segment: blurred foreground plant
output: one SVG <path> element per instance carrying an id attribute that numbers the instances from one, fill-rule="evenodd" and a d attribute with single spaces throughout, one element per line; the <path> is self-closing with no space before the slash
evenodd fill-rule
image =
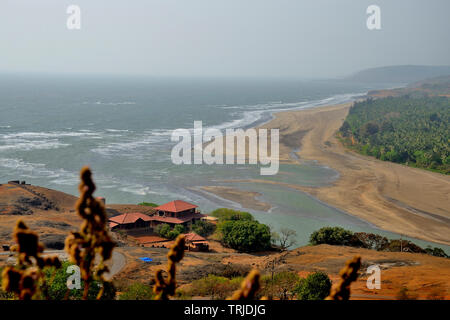
<path id="1" fill-rule="evenodd" d="M 109 271 L 108 267 L 104 264 L 106 260 L 111 258 L 113 249 L 115 245 L 107 230 L 107 217 L 103 203 L 92 196 L 96 188 L 92 178 L 91 170 L 85 166 L 81 171 L 81 182 L 79 186 L 80 197 L 76 204 L 76 210 L 78 214 L 83 220 L 79 232 L 73 232 L 65 239 L 65 249 L 69 256 L 70 261 L 76 264 L 80 267 L 82 279 L 84 280 L 84 284 L 83 299 L 87 299 L 90 285 L 92 281 L 97 280 L 102 284 L 102 289 L 98 292 L 97 300 L 102 297 L 106 280 L 104 278 L 104 274 Z M 99 257 L 99 262 L 96 264 L 96 257 Z"/>
<path id="2" fill-rule="evenodd" d="M 354 258 L 346 262 L 346 265 L 340 272 L 341 279 L 338 285 L 331 290 L 330 295 L 325 300 L 349 300 L 350 296 L 350 286 L 352 282 L 356 281 L 358 275 L 358 271 L 361 266 L 361 257 L 355 256 Z"/>
<path id="3" fill-rule="evenodd" d="M 247 276 L 243 281 L 241 284 L 241 288 L 238 290 L 234 292 L 232 296 L 227 299 L 229 300 L 251 300 L 255 298 L 257 292 L 260 288 L 260 274 L 258 270 L 254 269 L 247 275 Z"/>
<path id="4" fill-rule="evenodd" d="M 30 300 L 38 294 L 41 288 L 44 288 L 44 296 L 46 285 L 44 282 L 44 275 L 43 271 L 44 267 L 50 267 L 61 268 L 61 261 L 56 256 L 46 257 L 41 256 L 45 247 L 39 242 L 39 238 L 37 234 L 29 229 L 22 220 L 18 220 L 13 234 L 16 245 L 11 248 L 11 251 L 17 252 L 17 265 L 6 267 L 2 273 L 2 284 L 3 290 L 13 293 L 22 300 Z"/>
<path id="5" fill-rule="evenodd" d="M 174 296 L 176 287 L 176 263 L 180 262 L 184 255 L 185 243 L 185 235 L 179 235 L 175 241 L 175 243 L 172 247 L 168 254 L 168 266 L 167 270 L 168 274 L 168 278 L 167 283 L 163 276 L 163 271 L 160 269 L 156 271 L 155 277 L 156 284 L 155 282 L 154 291 L 156 295 L 157 293 L 156 300 L 168 300 L 170 296 Z"/>

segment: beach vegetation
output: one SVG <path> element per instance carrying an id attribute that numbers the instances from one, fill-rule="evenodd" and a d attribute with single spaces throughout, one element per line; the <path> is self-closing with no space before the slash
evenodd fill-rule
<path id="1" fill-rule="evenodd" d="M 376 99 L 369 99 L 354 103 L 340 129 L 339 133 L 345 145 L 365 155 L 372 156 L 384 161 L 390 161 L 446 174 L 450 174 L 450 98 L 442 96 L 429 97 L 423 96 L 404 95 L 399 97 L 391 97 Z"/>
<path id="2" fill-rule="evenodd" d="M 332 245 L 342 245 L 360 248 L 370 249 L 379 251 L 400 252 L 423 253 L 439 257 L 450 258 L 443 249 L 436 247 L 432 248 L 431 245 L 424 249 L 409 240 L 401 239 L 389 239 L 383 236 L 377 234 L 361 232 L 357 232 L 355 233 L 349 230 L 346 230 L 340 227 L 324 227 L 310 234 L 310 244 L 313 245 L 325 244 Z"/>

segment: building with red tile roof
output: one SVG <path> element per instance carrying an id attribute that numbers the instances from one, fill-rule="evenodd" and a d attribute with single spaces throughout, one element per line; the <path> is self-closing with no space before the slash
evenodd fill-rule
<path id="1" fill-rule="evenodd" d="M 189 228 L 191 224 L 205 217 L 206 216 L 195 210 L 199 206 L 180 200 L 175 200 L 154 208 L 155 211 L 153 215 L 149 215 L 141 213 L 126 213 L 109 218 L 109 225 L 111 230 L 122 229 L 149 229 L 149 231 L 154 228 L 159 224 L 165 223 L 171 225 L 171 227 L 181 224 L 187 228 Z"/>
<path id="2" fill-rule="evenodd" d="M 109 218 L 109 225 L 111 230 L 118 229 L 130 229 L 145 228 L 149 228 L 151 224 L 152 217 L 145 214 L 139 213 L 126 213 Z"/>
<path id="3" fill-rule="evenodd" d="M 196 210 L 199 206 L 180 200 L 175 200 L 170 202 L 154 208 L 156 212 L 152 217 L 154 226 L 161 223 L 167 223 L 171 225 L 181 224 L 187 227 L 192 223 L 203 218 L 205 216 Z"/>
<path id="4" fill-rule="evenodd" d="M 186 233 L 185 236 L 186 246 L 189 251 L 208 251 L 209 249 L 209 244 L 207 240 L 199 235 L 195 233 Z"/>

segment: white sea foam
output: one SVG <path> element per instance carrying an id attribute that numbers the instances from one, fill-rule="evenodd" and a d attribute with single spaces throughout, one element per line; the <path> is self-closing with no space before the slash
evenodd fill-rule
<path id="1" fill-rule="evenodd" d="M 107 129 L 104 131 L 111 132 L 130 132 L 130 130 L 124 129 Z"/>
<path id="2" fill-rule="evenodd" d="M 99 133 L 86 130 L 81 130 L 78 132 L 56 131 L 50 132 L 22 132 L 5 134 L 0 136 L 1 138 L 6 139 L 14 139 L 18 138 L 29 139 L 52 138 L 75 137 L 85 137 L 98 136 Z"/>
<path id="3" fill-rule="evenodd" d="M 45 164 L 40 163 L 36 163 L 26 162 L 22 159 L 6 158 L 0 158 L 0 167 L 8 169 L 8 174 L 19 175 L 25 178 L 44 178 L 49 179 L 50 182 L 58 184 L 73 185 L 77 183 L 78 179 L 78 174 L 61 169 L 52 170 L 47 168 Z"/>
<path id="4" fill-rule="evenodd" d="M 79 181 L 79 173 L 70 171 L 61 168 L 55 169 L 50 169 L 44 164 L 27 162 L 21 159 L 7 158 L 0 158 L 0 173 L 2 168 L 7 170 L 8 176 L 19 176 L 25 179 L 46 179 L 51 184 L 71 186 L 76 186 Z M 143 196 L 151 194 L 160 194 L 157 192 L 152 190 L 149 186 L 145 186 L 141 184 L 124 181 L 114 177 L 97 174 L 95 176 L 96 182 L 100 189 L 117 189 L 124 192 Z"/>
<path id="5" fill-rule="evenodd" d="M 136 105 L 136 102 L 131 101 L 115 102 L 107 102 L 99 101 L 91 102 L 87 101 L 82 103 L 85 105 L 104 105 L 109 106 L 126 105 Z"/>
<path id="6" fill-rule="evenodd" d="M 137 185 L 130 185 L 122 187 L 118 190 L 125 192 L 131 193 L 137 195 L 144 196 L 150 194 L 157 194 L 157 192 L 153 191 L 148 187 L 145 187 L 141 185 L 135 184 Z"/>
<path id="7" fill-rule="evenodd" d="M 70 144 L 62 143 L 55 139 L 47 140 L 37 140 L 29 141 L 21 139 L 13 139 L 4 144 L 0 146 L 0 151 L 21 151 L 42 150 L 57 149 L 57 148 L 70 146 Z"/>
<path id="8" fill-rule="evenodd" d="M 125 156 L 136 156 L 135 151 L 142 152 L 143 149 L 151 147 L 153 145 L 155 146 L 165 141 L 169 141 L 170 139 L 168 133 L 170 132 L 168 131 L 163 134 L 161 131 L 149 131 L 142 134 L 137 135 L 133 137 L 129 137 L 118 142 L 113 142 L 98 146 L 98 147 L 91 149 L 92 152 L 100 154 L 106 156 L 118 155 Z"/>

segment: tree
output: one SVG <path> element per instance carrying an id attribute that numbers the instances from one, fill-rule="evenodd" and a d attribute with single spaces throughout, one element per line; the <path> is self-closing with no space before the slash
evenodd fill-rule
<path id="1" fill-rule="evenodd" d="M 384 250 L 389 244 L 389 240 L 385 237 L 376 234 L 360 232 L 354 234 L 354 239 L 351 240 L 352 244 L 350 245 L 355 246 L 360 246 L 369 249 L 373 249 L 379 251 Z M 359 240 L 360 244 L 361 245 L 355 245 Z"/>
<path id="2" fill-rule="evenodd" d="M 340 129 L 340 131 L 344 137 L 348 137 L 351 133 L 351 128 L 348 122 L 346 121 L 344 121 Z"/>
<path id="3" fill-rule="evenodd" d="M 261 251 L 270 248 L 271 242 L 271 235 L 269 227 L 256 221 L 241 221 L 226 221 L 219 224 L 219 228 L 222 238 L 222 243 L 225 245 L 240 251 L 249 252 Z"/>
<path id="4" fill-rule="evenodd" d="M 449 258 L 449 257 L 445 252 L 443 249 L 437 247 L 431 248 L 429 245 L 425 250 L 427 254 L 439 257 L 442 257 Z"/>
<path id="5" fill-rule="evenodd" d="M 326 273 L 320 272 L 315 272 L 310 274 L 305 278 L 301 278 L 294 290 L 299 300 L 322 300 L 326 298 L 329 294 L 332 285 L 331 281 Z"/>
<path id="6" fill-rule="evenodd" d="M 219 222 L 233 220 L 240 220 L 253 221 L 254 219 L 252 215 L 250 213 L 231 209 L 225 208 L 219 208 L 210 213 L 212 214 L 211 215 L 218 218 Z"/>
<path id="7" fill-rule="evenodd" d="M 214 224 L 206 221 L 199 220 L 192 225 L 192 230 L 199 235 L 205 237 L 213 233 L 216 227 Z"/>
<path id="8" fill-rule="evenodd" d="M 360 133 L 360 135 L 363 137 L 369 137 L 378 133 L 379 129 L 379 127 L 377 123 L 373 121 L 365 123 L 361 128 Z"/>
<path id="9" fill-rule="evenodd" d="M 278 242 L 279 242 L 282 249 L 285 250 L 290 247 L 296 243 L 296 239 L 295 238 L 297 235 L 296 231 L 288 228 L 281 228 L 280 230 Z"/>
<path id="10" fill-rule="evenodd" d="M 183 226 L 184 225 L 178 224 L 170 231 L 169 232 L 167 237 L 172 240 L 178 237 L 178 235 L 179 235 L 185 232 L 185 227 Z"/>
<path id="11" fill-rule="evenodd" d="M 155 232 L 160 236 L 164 238 L 168 238 L 169 237 L 169 233 L 171 230 L 171 229 L 169 224 L 160 224 L 155 227 Z"/>
<path id="12" fill-rule="evenodd" d="M 344 143 L 359 152 L 386 161 L 390 161 L 440 172 L 444 174 L 450 174 L 450 163 L 446 160 L 450 153 L 449 143 L 450 137 L 448 126 L 450 119 L 449 97 L 431 97 L 411 95 L 410 96 L 390 97 L 367 101 L 355 102 L 348 114 L 340 130 Z M 352 134 L 344 135 L 344 131 Z"/>
<path id="13" fill-rule="evenodd" d="M 338 245 L 349 245 L 353 235 L 353 233 L 340 227 L 325 227 L 313 232 L 310 237 L 310 244 L 315 245 L 321 244 Z"/>

